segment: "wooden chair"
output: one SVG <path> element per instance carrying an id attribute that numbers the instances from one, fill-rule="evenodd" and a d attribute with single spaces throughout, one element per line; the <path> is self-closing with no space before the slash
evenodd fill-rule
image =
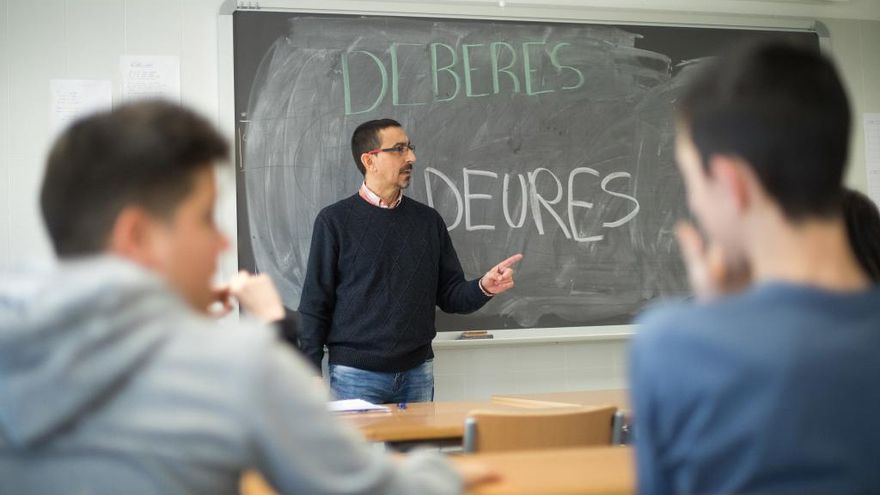
<path id="1" fill-rule="evenodd" d="M 612 421 L 617 408 L 611 405 L 599 407 L 583 407 L 534 411 L 472 411 L 466 419 L 463 446 L 464 452 L 490 452 L 532 449 L 601 445 L 612 445 Z"/>

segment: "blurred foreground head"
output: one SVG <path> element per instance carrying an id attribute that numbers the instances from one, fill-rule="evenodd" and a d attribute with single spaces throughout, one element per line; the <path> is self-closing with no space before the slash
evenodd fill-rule
<path id="1" fill-rule="evenodd" d="M 57 139 L 49 155 L 40 196 L 42 215 L 54 248 L 60 259 L 108 253 L 124 257 L 160 274 L 196 309 L 203 311 L 212 299 L 210 284 L 218 256 L 229 244 L 216 227 L 213 214 L 215 198 L 214 163 L 227 157 L 229 145 L 210 123 L 193 112 L 170 102 L 148 101 L 124 105 L 112 111 L 93 115 L 76 122 Z"/>

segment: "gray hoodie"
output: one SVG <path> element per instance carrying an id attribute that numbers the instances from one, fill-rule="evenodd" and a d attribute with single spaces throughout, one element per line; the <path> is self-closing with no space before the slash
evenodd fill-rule
<path id="1" fill-rule="evenodd" d="M 463 484 L 443 456 L 423 452 L 396 464 L 326 412 L 326 397 L 315 384 L 309 365 L 277 339 L 274 330 L 253 322 L 220 325 L 191 311 L 159 278 L 128 262 L 107 256 L 63 263 L 53 269 L 25 270 L 0 275 L 0 494 L 236 494 L 241 471 L 255 467 L 282 493 L 323 494 L 410 494 L 459 493 Z"/>

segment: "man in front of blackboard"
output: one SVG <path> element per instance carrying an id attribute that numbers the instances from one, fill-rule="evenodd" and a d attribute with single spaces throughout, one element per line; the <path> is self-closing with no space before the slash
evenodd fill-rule
<path id="1" fill-rule="evenodd" d="M 642 317 L 630 357 L 639 491 L 643 494 L 802 494 L 880 493 L 880 387 L 876 386 L 880 370 L 880 286 L 873 285 L 851 249 L 842 213 L 843 187 L 851 116 L 844 88 L 831 62 L 810 49 L 771 41 L 745 47 L 709 65 L 678 101 L 677 159 L 687 188 L 689 205 L 706 236 L 705 242 L 690 223 L 679 226 L 679 241 L 698 301 L 655 309 Z"/>
<path id="2" fill-rule="evenodd" d="M 409 186 L 416 157 L 412 143 L 400 124 L 389 118 L 362 123 L 354 132 L 351 141 L 352 156 L 365 180 L 355 194 L 323 209 L 315 220 L 307 270 L 299 309 L 302 327 L 300 337 L 301 349 L 320 371 L 325 344 L 329 351 L 329 382 L 334 396 L 340 399 L 359 398 L 375 403 L 390 403 L 428 401 L 433 399 L 433 354 L 431 343 L 435 335 L 435 306 L 452 313 L 469 313 L 479 309 L 494 296 L 509 290 L 514 285 L 512 265 L 523 257 L 518 253 L 495 266 L 480 279 L 467 281 L 443 220 L 434 209 L 403 195 L 403 189 Z"/>

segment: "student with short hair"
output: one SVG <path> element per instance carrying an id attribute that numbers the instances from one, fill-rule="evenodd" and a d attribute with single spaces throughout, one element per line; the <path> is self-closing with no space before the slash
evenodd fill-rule
<path id="1" fill-rule="evenodd" d="M 328 415 L 325 396 L 314 382 L 309 364 L 280 341 L 272 328 L 251 319 L 220 326 L 204 313 L 216 296 L 210 284 L 219 254 L 229 245 L 214 223 L 215 185 L 213 162 L 226 158 L 227 144 L 208 121 L 170 102 L 134 103 L 76 122 L 57 140 L 50 154 L 40 197 L 43 216 L 60 262 L 56 269 L 3 274 L 0 292 L 0 494 L 236 494 L 242 471 L 257 468 L 280 493 L 337 494 L 459 493 L 465 485 L 488 478 L 480 466 L 465 466 L 461 472 L 436 453 L 417 454 L 396 462 Z M 273 287 L 262 283 L 252 292 L 231 288 L 261 320 L 277 320 L 284 315 Z"/>
<path id="2" fill-rule="evenodd" d="M 676 156 L 686 186 L 689 206 L 706 237 L 705 245 L 694 227 L 684 223 L 679 230 L 679 242 L 697 292 L 697 301 L 660 306 L 641 316 L 630 360 L 639 492 L 643 494 L 791 494 L 880 493 L 880 445 L 875 436 L 880 427 L 880 389 L 875 385 L 880 372 L 880 293 L 858 261 L 849 242 L 842 212 L 842 179 L 847 156 L 851 115 L 844 88 L 831 62 L 809 49 L 770 40 L 745 47 L 710 63 L 678 100 Z"/>

